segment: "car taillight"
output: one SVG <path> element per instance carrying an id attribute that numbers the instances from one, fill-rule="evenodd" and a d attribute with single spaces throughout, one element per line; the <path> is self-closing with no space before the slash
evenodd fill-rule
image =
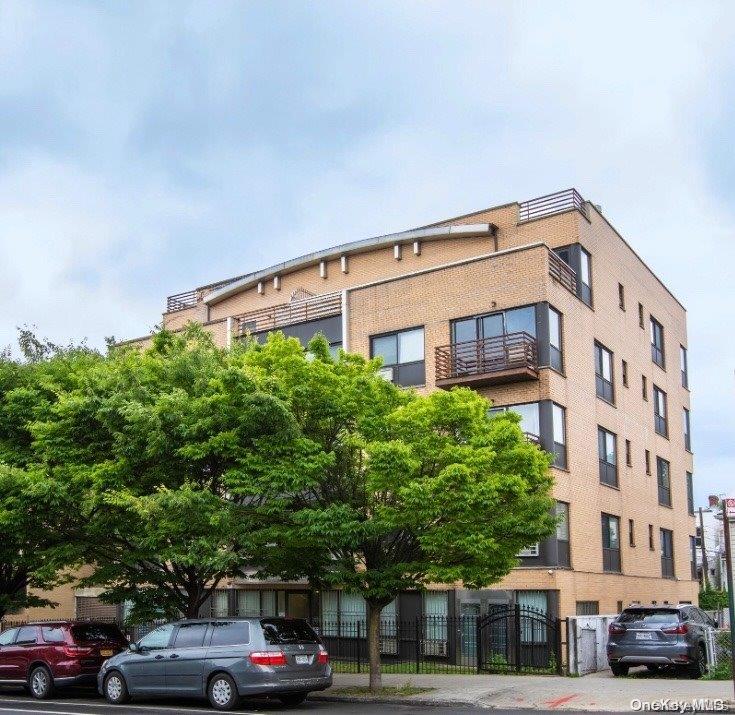
<path id="1" fill-rule="evenodd" d="M 79 658 L 83 657 L 88 656 L 92 653 L 92 648 L 79 646 L 75 645 L 63 645 L 63 651 L 64 655 L 69 658 Z"/>
<path id="2" fill-rule="evenodd" d="M 663 633 L 668 634 L 672 634 L 683 635 L 687 633 L 688 631 L 687 625 L 682 623 L 675 626 L 670 627 L 661 629 Z"/>
<path id="3" fill-rule="evenodd" d="M 621 626 L 615 623 L 611 623 L 608 628 L 609 635 L 621 634 L 625 632 L 625 629 Z"/>
<path id="4" fill-rule="evenodd" d="M 282 652 L 252 652 L 249 657 L 251 663 L 255 665 L 277 666 L 286 665 L 286 655 Z"/>
<path id="5" fill-rule="evenodd" d="M 320 645 L 320 648 L 317 659 L 318 663 L 322 665 L 325 665 L 329 663 L 329 657 L 328 653 L 324 647 Z"/>

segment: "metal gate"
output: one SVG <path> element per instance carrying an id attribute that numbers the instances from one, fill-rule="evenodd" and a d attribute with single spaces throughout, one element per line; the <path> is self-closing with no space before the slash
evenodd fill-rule
<path id="1" fill-rule="evenodd" d="M 562 673 L 561 640 L 561 628 L 559 619 L 550 617 L 542 611 L 517 605 L 500 606 L 493 609 L 488 615 L 477 620 L 477 671 L 496 672 Z"/>

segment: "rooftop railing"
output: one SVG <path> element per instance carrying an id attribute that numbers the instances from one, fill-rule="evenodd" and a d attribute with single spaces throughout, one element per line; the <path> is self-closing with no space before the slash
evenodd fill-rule
<path id="1" fill-rule="evenodd" d="M 311 321 L 340 314 L 342 310 L 342 297 L 340 291 L 301 299 L 297 299 L 290 302 L 252 311 L 235 316 L 238 335 L 273 330 L 289 325 Z"/>
<path id="2" fill-rule="evenodd" d="M 575 188 L 564 190 L 519 203 L 519 223 L 557 214 L 572 210 L 578 210 L 588 219 L 586 202 Z"/>

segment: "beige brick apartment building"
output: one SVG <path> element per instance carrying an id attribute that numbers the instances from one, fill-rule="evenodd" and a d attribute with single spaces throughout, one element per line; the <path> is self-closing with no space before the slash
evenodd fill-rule
<path id="1" fill-rule="evenodd" d="M 248 334 L 260 337 L 277 328 L 306 342 L 317 330 L 325 334 L 333 347 L 383 357 L 385 378 L 425 391 L 467 384 L 488 397 L 496 408 L 521 412 L 523 429 L 556 457 L 553 469 L 558 514 L 565 518 L 552 538 L 520 554 L 520 565 L 500 583 L 481 591 L 442 587 L 424 594 L 405 594 L 389 607 L 404 617 L 425 614 L 471 615 L 485 613 L 491 604 L 513 602 L 540 608 L 554 615 L 615 612 L 632 601 L 695 602 L 697 590 L 695 555 L 685 309 L 592 203 L 572 189 L 536 199 L 494 207 L 413 230 L 352 242 L 168 298 L 162 324 L 175 331 L 191 320 L 203 324 L 223 346 Z M 359 597 L 334 592 L 312 593 L 305 584 L 255 583 L 245 577 L 214 594 L 212 613 L 315 615 L 330 617 L 363 612 Z M 95 592 L 63 594 L 59 615 L 86 615 L 96 603 Z"/>

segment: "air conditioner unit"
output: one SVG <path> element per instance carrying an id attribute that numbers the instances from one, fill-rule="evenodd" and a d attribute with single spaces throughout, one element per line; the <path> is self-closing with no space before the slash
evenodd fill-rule
<path id="1" fill-rule="evenodd" d="M 447 641 L 443 640 L 425 640 L 423 643 L 423 654 L 430 656 L 447 656 Z"/>
<path id="2" fill-rule="evenodd" d="M 539 557 L 539 543 L 528 547 L 518 552 L 517 557 Z"/>

